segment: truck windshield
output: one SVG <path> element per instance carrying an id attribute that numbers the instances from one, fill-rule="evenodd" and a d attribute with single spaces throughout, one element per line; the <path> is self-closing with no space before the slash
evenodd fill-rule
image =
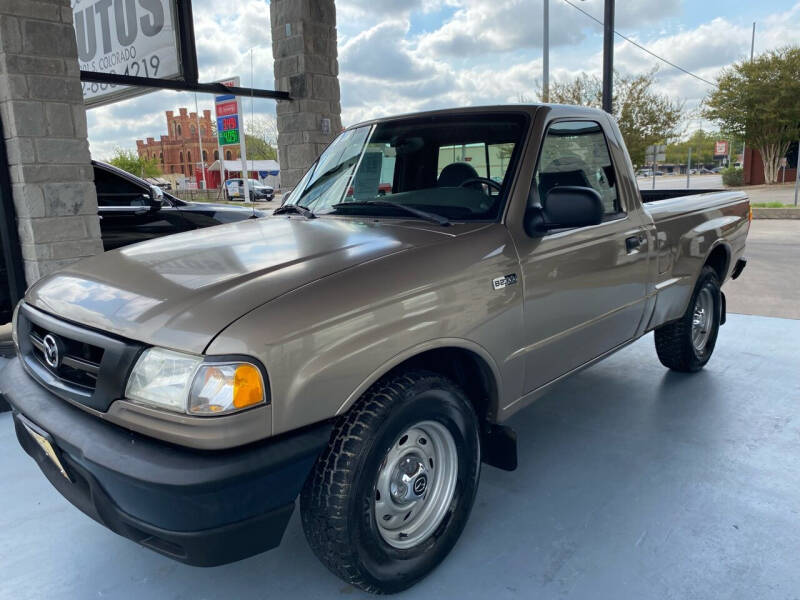
<path id="1" fill-rule="evenodd" d="M 527 123 L 525 115 L 514 113 L 419 117 L 393 120 L 346 130 L 331 143 L 300 181 L 287 202 L 308 208 L 318 215 L 333 214 L 408 216 L 412 212 L 403 209 L 402 205 L 451 220 L 496 220 L 501 213 Z"/>

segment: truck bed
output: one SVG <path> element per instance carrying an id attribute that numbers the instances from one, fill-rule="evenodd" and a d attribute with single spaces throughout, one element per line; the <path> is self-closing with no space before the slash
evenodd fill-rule
<path id="1" fill-rule="evenodd" d="M 640 189 L 640 195 L 643 203 L 695 195 L 706 194 L 725 191 L 721 189 L 683 189 L 660 189 L 652 190 Z"/>

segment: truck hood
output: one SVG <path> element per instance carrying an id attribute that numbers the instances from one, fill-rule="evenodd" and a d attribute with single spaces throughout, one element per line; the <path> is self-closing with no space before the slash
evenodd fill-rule
<path id="1" fill-rule="evenodd" d="M 271 217 L 217 226 L 162 238 L 130 246 L 81 261 L 40 281 L 29 290 L 25 300 L 37 308 L 68 320 L 150 344 L 201 354 L 213 338 L 231 322 L 268 301 L 327 275 L 394 253 L 437 243 L 481 227 L 477 224 L 442 228 L 424 225 L 417 221 L 380 221 L 330 217 L 307 220 L 297 217 Z"/>

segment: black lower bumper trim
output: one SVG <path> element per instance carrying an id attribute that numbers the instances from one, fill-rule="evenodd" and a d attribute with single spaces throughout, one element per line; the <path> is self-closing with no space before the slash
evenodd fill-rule
<path id="1" fill-rule="evenodd" d="M 295 500 L 320 451 L 326 446 L 333 426 L 327 422 L 257 444 L 221 451 L 196 451 L 155 440 L 113 425 L 70 405 L 45 390 L 23 372 L 16 358 L 3 372 L 2 390 L 12 407 L 18 441 L 60 493 L 83 512 L 115 532 L 183 563 L 200 566 L 211 566 L 232 562 L 278 546 L 294 507 Z M 67 478 L 30 432 L 32 429 L 49 442 Z"/>

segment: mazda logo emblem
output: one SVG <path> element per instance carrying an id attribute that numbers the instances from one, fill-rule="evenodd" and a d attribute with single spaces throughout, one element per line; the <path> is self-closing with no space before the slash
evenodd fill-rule
<path id="1" fill-rule="evenodd" d="M 53 335 L 48 334 L 43 337 L 43 352 L 45 361 L 51 368 L 56 369 L 60 366 L 61 360 L 58 340 Z"/>
<path id="2" fill-rule="evenodd" d="M 420 496 L 424 493 L 427 486 L 427 479 L 423 474 L 414 481 L 413 486 L 413 490 L 416 495 Z"/>

